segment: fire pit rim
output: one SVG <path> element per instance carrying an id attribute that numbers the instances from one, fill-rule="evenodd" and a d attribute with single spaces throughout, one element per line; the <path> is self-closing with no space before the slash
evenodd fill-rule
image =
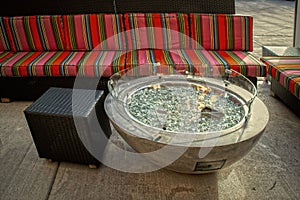
<path id="1" fill-rule="evenodd" d="M 171 131 L 159 129 L 155 127 L 150 126 L 146 124 L 141 124 L 142 122 L 137 121 L 133 120 L 130 116 L 131 124 L 134 124 L 138 126 L 143 126 L 143 128 L 150 129 L 154 129 L 163 135 L 171 134 L 176 135 L 174 134 L 179 134 L 185 136 L 189 136 L 187 135 L 193 136 L 198 135 L 205 136 L 209 135 L 211 137 L 207 137 L 203 138 L 203 140 L 216 138 L 219 137 L 226 135 L 239 130 L 240 129 L 245 127 L 244 124 L 246 124 L 248 120 L 248 114 L 250 113 L 250 109 L 249 109 L 246 116 L 246 111 L 241 121 L 232 127 L 229 128 L 211 132 L 213 131 L 194 132 L 192 133 Z M 161 79 L 162 76 L 167 77 L 167 76 L 172 77 L 186 77 L 190 80 L 198 82 L 204 81 L 196 78 L 194 79 L 195 76 L 192 76 L 188 74 L 177 74 L 165 75 L 160 74 L 153 76 L 153 77 Z M 112 82 L 111 81 L 113 77 L 112 75 L 108 84 L 110 90 L 110 94 L 109 94 L 113 99 L 115 98 L 113 94 L 115 88 Z M 246 103 L 242 106 L 244 106 L 248 105 L 251 100 L 251 104 L 256 96 L 257 92 L 256 90 L 248 102 L 245 100 Z M 224 81 L 225 86 L 226 86 L 226 90 L 231 90 L 230 87 L 227 87 L 231 83 Z M 122 73 L 123 72 L 119 73 L 117 73 L 114 75 L 121 77 Z M 146 139 L 154 141 L 152 137 L 152 139 L 148 137 L 143 137 Z M 239 74 L 238 72 L 234 71 L 234 70 L 229 70 L 230 74 L 232 71 L 235 73 Z M 251 81 L 245 77 L 253 86 L 256 89 L 252 82 Z M 142 137 L 143 136 L 139 135 L 131 134 L 138 137 Z M 237 94 L 233 91 L 229 91 L 233 94 Z M 142 78 L 146 78 L 144 77 L 139 77 Z M 122 106 L 123 108 L 126 106 Z M 158 142 L 160 141 L 155 141 Z"/>

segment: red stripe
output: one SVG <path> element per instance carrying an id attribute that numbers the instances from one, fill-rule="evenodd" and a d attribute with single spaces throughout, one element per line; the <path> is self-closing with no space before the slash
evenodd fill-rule
<path id="1" fill-rule="evenodd" d="M 138 21 L 134 25 L 133 29 L 138 29 L 138 35 L 134 33 L 136 37 L 135 39 L 136 41 L 136 48 L 139 49 L 147 49 L 151 48 L 153 44 L 150 44 L 148 40 L 148 32 L 146 19 L 146 14 L 134 14 L 133 17 L 133 21 Z"/>
<path id="2" fill-rule="evenodd" d="M 228 40 L 227 35 L 227 31 L 228 25 L 226 21 L 226 17 L 223 15 L 218 15 L 217 18 L 218 35 L 218 42 L 219 46 L 218 50 L 226 50 L 227 48 L 227 42 Z"/>
<path id="3" fill-rule="evenodd" d="M 98 15 L 94 14 L 92 14 L 89 16 L 90 24 L 90 28 L 92 40 L 93 47 L 92 48 L 98 47 L 96 46 L 99 45 L 101 41 L 100 40 L 100 36 L 99 29 L 100 25 L 98 21 Z"/>
<path id="4" fill-rule="evenodd" d="M 63 60 L 68 56 L 70 52 L 63 52 L 58 58 L 51 63 L 50 72 L 51 70 L 51 75 L 54 76 L 59 76 L 61 75 L 60 70 L 60 66 Z"/>
<path id="5" fill-rule="evenodd" d="M 249 51 L 253 51 L 253 41 L 252 43 L 253 39 L 253 17 L 252 17 L 247 18 L 249 19 L 249 30 L 248 28 L 249 32 L 249 41 L 246 42 L 249 44 Z"/>
<path id="6" fill-rule="evenodd" d="M 230 65 L 230 69 L 234 70 L 240 73 L 241 73 L 241 69 L 239 65 Z"/>
<path id="7" fill-rule="evenodd" d="M 271 69 L 271 75 L 274 79 L 276 76 L 277 69 L 273 67 Z"/>
<path id="8" fill-rule="evenodd" d="M 8 17 L 3 17 L 3 21 L 7 35 L 8 39 L 9 39 L 10 47 L 11 49 L 9 50 L 16 51 L 16 47 L 15 43 L 13 39 L 11 27 L 9 23 L 9 19 L 11 18 Z"/>
<path id="9" fill-rule="evenodd" d="M 189 36 L 190 33 L 188 32 L 190 31 L 189 28 L 189 20 L 188 15 L 185 15 L 184 18 L 185 24 L 184 22 L 185 26 L 186 36 L 185 35 L 186 48 L 189 49 L 190 47 L 190 42 L 191 40 Z M 179 21 L 177 21 L 178 25 L 179 27 Z M 179 31 L 179 28 L 178 29 Z"/>
<path id="10" fill-rule="evenodd" d="M 200 44 L 204 49 L 209 50 L 213 49 L 215 47 L 213 46 L 212 45 L 212 39 L 211 37 L 213 33 L 214 35 L 213 27 L 210 26 L 211 19 L 210 15 L 201 15 L 200 18 L 200 24 L 201 28 L 200 30 L 202 34 L 202 44 Z"/>
<path id="11" fill-rule="evenodd" d="M 43 49 L 43 47 L 41 41 L 41 40 L 37 26 L 37 18 L 36 16 L 32 16 L 31 18 L 30 16 L 29 23 L 30 28 L 29 26 L 32 35 L 32 39 L 35 47 L 35 49 Z M 41 21 L 43 21 L 43 18 L 41 18 Z"/>
<path id="12" fill-rule="evenodd" d="M 159 49 L 164 49 L 163 32 L 162 27 L 161 14 L 153 14 L 152 17 L 153 27 L 157 27 L 159 28 L 154 28 L 154 39 L 155 47 Z M 150 35 L 153 33 L 149 33 L 150 30 L 148 30 L 148 33 Z"/>
<path id="13" fill-rule="evenodd" d="M 292 79 L 293 80 L 290 80 L 288 87 L 290 92 L 293 94 L 294 94 L 294 90 L 296 82 Z"/>
<path id="14" fill-rule="evenodd" d="M 163 51 L 161 50 L 153 50 L 155 56 L 155 60 L 156 62 L 160 62 L 160 64 L 164 65 L 168 64 L 165 59 L 164 56 Z"/>

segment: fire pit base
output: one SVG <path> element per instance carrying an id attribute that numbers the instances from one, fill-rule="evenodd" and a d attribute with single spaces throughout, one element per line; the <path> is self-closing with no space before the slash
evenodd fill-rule
<path id="1" fill-rule="evenodd" d="M 242 130 L 237 131 L 214 139 L 197 141 L 192 142 L 189 146 L 169 144 L 170 152 L 185 151 L 180 158 L 164 168 L 177 172 L 191 174 L 200 174 L 214 172 L 229 166 L 241 159 L 255 146 L 264 131 L 269 119 L 269 113 L 264 103 L 259 98 L 255 98 L 254 102 L 253 102 L 249 120 L 246 127 Z M 162 148 L 166 145 L 158 142 L 137 136 L 127 132 L 111 120 L 113 126 L 125 141 L 135 150 L 140 153 L 144 153 L 153 152 Z M 150 155 L 145 155 L 150 161 L 158 165 L 164 161 L 169 154 L 164 155 L 148 154 Z M 111 95 L 108 95 L 105 102 L 105 108 L 108 116 L 113 116 L 113 114 L 110 106 L 113 98 Z M 209 152 L 202 158 L 198 157 L 200 152 Z"/>

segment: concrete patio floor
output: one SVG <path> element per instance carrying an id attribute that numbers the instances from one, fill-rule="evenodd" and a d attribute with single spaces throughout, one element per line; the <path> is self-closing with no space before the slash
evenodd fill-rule
<path id="1" fill-rule="evenodd" d="M 258 96 L 267 106 L 270 116 L 270 120 L 262 137 L 252 150 L 242 159 L 231 166 L 216 173 L 201 175 L 190 175 L 177 173 L 163 169 L 147 173 L 127 173 L 116 170 L 103 165 L 96 169 L 91 169 L 85 165 L 62 162 L 50 162 L 45 159 L 39 158 L 23 113 L 24 109 L 33 102 L 18 101 L 9 103 L 0 103 L 0 199 L 51 199 L 55 200 L 66 199 L 151 199 L 261 199 L 300 199 L 300 119 L 279 100 L 270 96 L 269 84 L 261 79 L 258 84 Z M 236 0 L 236 13 L 253 15 L 254 19 L 254 39 L 255 47 L 254 52 L 257 57 L 261 56 L 261 45 L 292 46 L 293 38 L 294 1 L 276 0 Z M 119 143 L 123 141 L 114 133 L 112 139 Z"/>

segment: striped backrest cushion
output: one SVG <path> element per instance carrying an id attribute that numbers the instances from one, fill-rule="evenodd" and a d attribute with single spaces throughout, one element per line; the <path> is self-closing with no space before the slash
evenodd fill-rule
<path id="1" fill-rule="evenodd" d="M 12 41 L 10 29 L 7 29 L 8 26 L 9 28 L 9 17 L 0 17 L 0 51 L 10 51 L 15 50 L 15 47 L 13 42 Z"/>
<path id="2" fill-rule="evenodd" d="M 64 31 L 65 35 L 66 47 L 67 50 L 91 50 L 95 49 L 100 50 L 121 50 L 126 48 L 125 43 L 124 30 L 123 25 L 122 14 L 79 14 L 77 15 L 63 15 Z"/>
<path id="3" fill-rule="evenodd" d="M 191 47 L 195 49 L 216 50 L 230 50 L 253 51 L 253 18 L 250 16 L 246 16 L 231 14 L 201 14 L 192 13 L 190 16 L 191 35 L 192 39 Z"/>
<path id="4" fill-rule="evenodd" d="M 127 39 L 128 49 L 132 50 L 141 49 L 186 49 L 189 45 L 189 35 L 188 16 L 187 14 L 163 13 L 128 13 L 124 15 L 125 24 L 125 28 Z"/>
<path id="5" fill-rule="evenodd" d="M 9 28 L 12 34 L 12 39 L 15 45 L 16 51 L 41 51 L 48 50 L 52 51 L 59 50 L 63 50 L 63 41 L 61 17 L 58 15 L 49 16 L 45 15 L 46 16 L 23 16 L 9 17 Z"/>

